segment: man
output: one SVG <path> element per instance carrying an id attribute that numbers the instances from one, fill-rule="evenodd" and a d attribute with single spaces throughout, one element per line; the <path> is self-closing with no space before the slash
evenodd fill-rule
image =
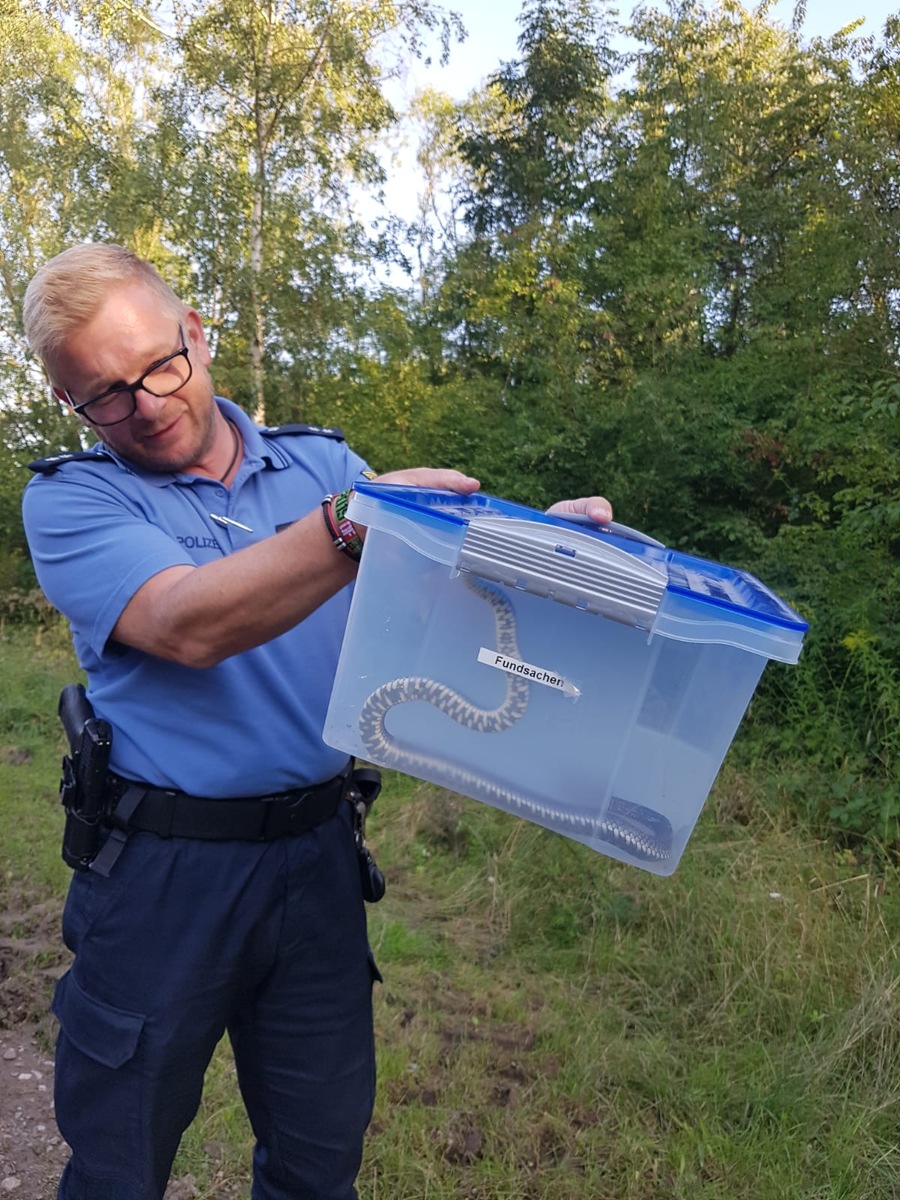
<path id="1" fill-rule="evenodd" d="M 82 244 L 50 260 L 28 285 L 24 308 L 26 333 L 56 393 L 100 439 L 90 451 L 44 460 L 25 492 L 22 512 L 38 578 L 48 597 L 68 619 L 94 711 L 113 729 L 105 837 L 91 869 L 74 872 L 62 929 L 75 960 L 57 987 L 56 1120 L 73 1152 L 58 1189 L 61 1200 L 156 1200 L 163 1195 L 180 1138 L 196 1112 L 208 1059 L 226 1030 L 232 1043 L 240 1087 L 255 1135 L 253 1200 L 351 1200 L 375 1090 L 371 994 L 377 971 L 369 951 L 350 805 L 344 802 L 349 763 L 320 737 L 363 537 L 342 518 L 347 491 L 367 468 L 336 431 L 294 426 L 259 429 L 237 406 L 214 395 L 209 350 L 199 314 L 181 302 L 150 265 L 120 247 Z M 473 492 L 479 482 L 457 471 L 420 468 L 383 474 L 382 481 Z M 610 521 L 608 502 L 597 497 L 560 503 L 553 509 Z"/>

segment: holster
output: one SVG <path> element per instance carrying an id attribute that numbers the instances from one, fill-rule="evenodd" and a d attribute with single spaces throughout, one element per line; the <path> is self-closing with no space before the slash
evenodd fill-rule
<path id="1" fill-rule="evenodd" d="M 111 728 L 106 721 L 96 718 L 82 684 L 66 686 L 61 693 L 58 711 L 69 742 L 70 753 L 63 758 L 60 788 L 60 799 L 66 814 L 61 857 L 75 870 L 88 870 L 97 853 L 104 810 L 106 779 L 111 743 Z"/>

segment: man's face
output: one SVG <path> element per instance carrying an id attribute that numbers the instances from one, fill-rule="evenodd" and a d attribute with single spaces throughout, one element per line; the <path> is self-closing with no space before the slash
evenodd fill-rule
<path id="1" fill-rule="evenodd" d="M 55 390 L 65 389 L 76 405 L 83 403 L 119 384 L 131 384 L 154 364 L 181 348 L 178 319 L 161 311 L 159 299 L 143 284 L 135 282 L 116 287 L 93 319 L 73 333 L 54 353 L 51 370 Z M 213 445 L 217 410 L 208 369 L 211 359 L 200 319 L 194 310 L 187 309 L 181 321 L 192 370 L 191 378 L 173 394 L 158 398 L 139 388 L 136 393 L 136 409 L 131 416 L 114 425 L 94 426 L 82 416 L 83 422 L 105 443 L 135 465 L 161 473 L 202 470 Z"/>

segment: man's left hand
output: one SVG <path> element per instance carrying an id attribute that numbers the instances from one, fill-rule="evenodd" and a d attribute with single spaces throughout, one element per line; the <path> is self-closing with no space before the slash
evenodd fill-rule
<path id="1" fill-rule="evenodd" d="M 609 501 L 603 497 L 593 496 L 559 501 L 550 506 L 546 511 L 547 515 L 563 516 L 577 516 L 584 517 L 598 524 L 607 524 L 613 520 L 613 514 L 612 507 Z"/>

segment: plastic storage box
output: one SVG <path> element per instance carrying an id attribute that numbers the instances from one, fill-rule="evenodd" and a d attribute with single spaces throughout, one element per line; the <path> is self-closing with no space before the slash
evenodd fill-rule
<path id="1" fill-rule="evenodd" d="M 621 526 L 586 526 L 480 493 L 470 496 L 405 486 L 359 483 L 348 516 L 369 528 L 324 732 L 326 742 L 363 759 L 419 777 L 527 818 L 611 856 L 664 876 L 675 869 L 767 660 L 796 663 L 807 624 L 769 589 L 748 573 L 674 551 Z"/>

